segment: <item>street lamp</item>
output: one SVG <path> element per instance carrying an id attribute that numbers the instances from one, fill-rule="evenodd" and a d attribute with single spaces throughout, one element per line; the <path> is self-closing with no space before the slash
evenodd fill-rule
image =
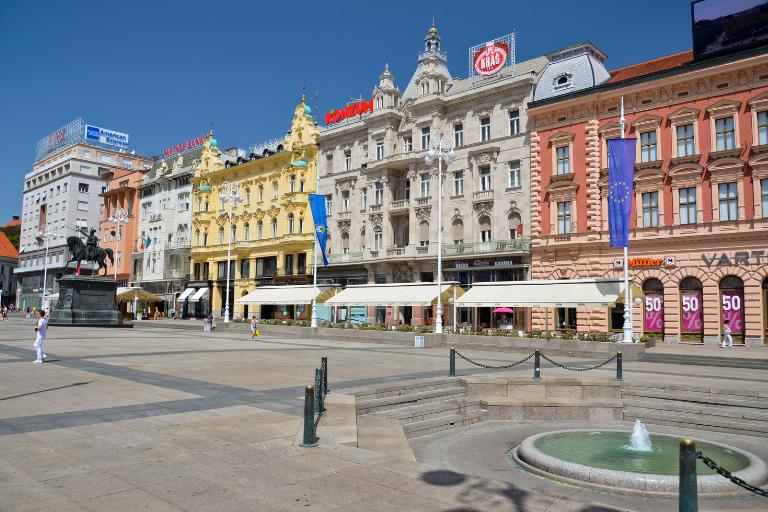
<path id="1" fill-rule="evenodd" d="M 115 243 L 115 257 L 117 259 L 118 249 L 118 234 L 121 240 L 122 236 L 120 226 L 128 223 L 128 213 L 125 209 L 119 208 L 114 208 L 112 211 L 108 221 L 113 224 L 112 236 L 114 237 Z M 117 271 L 118 263 L 116 259 L 114 263 L 114 271 L 115 279 L 117 282 Z"/>
<path id="2" fill-rule="evenodd" d="M 231 255 L 232 231 L 232 211 L 235 203 L 242 203 L 243 199 L 239 192 L 238 187 L 236 183 L 228 183 L 226 182 L 222 184 L 221 191 L 219 196 L 222 203 L 229 203 L 228 217 L 229 223 L 229 230 L 227 248 L 226 286 L 225 312 L 224 317 L 224 323 L 229 323 L 230 319 L 230 277 Z"/>
<path id="3" fill-rule="evenodd" d="M 437 299 L 437 314 L 435 328 L 435 334 L 443 334 L 442 293 L 442 242 L 443 238 L 442 225 L 442 171 L 443 161 L 447 165 L 454 161 L 456 157 L 452 142 L 449 138 L 445 137 L 441 134 L 438 140 L 432 142 L 425 158 L 426 165 L 431 165 L 436 158 L 438 161 L 438 189 L 437 194 L 438 200 L 437 211 L 438 226 L 437 271 L 438 294 Z"/>
<path id="4" fill-rule="evenodd" d="M 50 237 L 54 236 L 55 231 L 51 231 L 50 228 L 46 227 L 46 231 L 43 233 L 38 235 L 39 239 L 45 239 L 45 252 L 43 261 L 44 265 L 43 285 L 42 298 L 42 305 L 44 310 L 48 313 L 49 307 L 47 301 L 47 290 L 48 292 L 47 283 L 47 262 L 49 246 L 49 241 Z"/>

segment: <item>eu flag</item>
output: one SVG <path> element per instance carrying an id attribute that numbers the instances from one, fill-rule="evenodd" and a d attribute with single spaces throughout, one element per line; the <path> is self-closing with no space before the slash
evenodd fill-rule
<path id="1" fill-rule="evenodd" d="M 625 138 L 623 139 L 608 139 L 608 145 L 609 165 L 608 214 L 610 238 L 610 246 L 615 247 L 626 247 L 628 244 L 631 208 L 634 194 L 634 181 L 636 142 L 636 138 Z"/>
<path id="2" fill-rule="evenodd" d="M 309 194 L 309 201 L 315 227 L 315 236 L 320 248 L 323 260 L 323 265 L 328 266 L 328 261 L 326 253 L 327 236 L 327 218 L 325 202 L 325 196 L 317 194 Z"/>

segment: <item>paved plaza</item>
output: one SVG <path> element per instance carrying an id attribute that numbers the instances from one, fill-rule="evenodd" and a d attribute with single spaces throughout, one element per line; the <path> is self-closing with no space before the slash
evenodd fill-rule
<path id="1" fill-rule="evenodd" d="M 268 336 L 251 343 L 245 331 L 223 330 L 206 333 L 190 330 L 157 328 L 148 323 L 132 329 L 50 328 L 47 346 L 48 362 L 34 365 L 32 321 L 17 316 L 0 325 L 0 511 L 119 511 L 123 510 L 268 511 L 314 510 L 331 511 L 588 511 L 599 512 L 677 510 L 677 503 L 614 496 L 557 485 L 529 475 L 502 475 L 507 481 L 496 480 L 492 469 L 474 471 L 469 463 L 463 475 L 442 464 L 459 456 L 435 456 L 434 439 L 426 438 L 413 445 L 419 463 L 321 440 L 319 448 L 301 449 L 294 443 L 301 423 L 304 386 L 310 384 L 322 355 L 328 355 L 331 395 L 393 381 L 446 376 L 448 367 L 447 350 Z M 641 382 L 666 381 L 765 390 L 765 371 L 646 363 L 626 363 L 625 380 Z M 701 510 L 761 510 L 755 498 L 702 502 Z M 514 360 L 520 355 L 469 350 L 467 355 L 495 365 Z M 452 448 L 470 428 L 456 430 L 443 445 Z M 530 374 L 530 365 L 493 374 L 523 376 Z M 592 378 L 613 378 L 613 367 L 589 372 Z M 574 376 L 548 365 L 543 376 Z M 458 374 L 484 372 L 458 361 Z M 559 358 L 570 364 L 587 364 L 587 359 Z M 498 421 L 475 427 L 498 429 Z"/>

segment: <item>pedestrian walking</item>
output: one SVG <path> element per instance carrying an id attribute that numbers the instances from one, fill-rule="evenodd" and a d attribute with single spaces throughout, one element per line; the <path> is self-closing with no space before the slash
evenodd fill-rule
<path id="1" fill-rule="evenodd" d="M 212 329 L 213 319 L 214 318 L 212 312 L 211 314 L 210 312 L 205 321 L 204 328 L 205 332 L 211 332 Z"/>
<path id="2" fill-rule="evenodd" d="M 732 331 L 728 320 L 724 320 L 723 325 L 723 337 L 722 348 L 726 349 L 726 341 L 729 345 L 729 348 L 733 348 Z"/>
<path id="3" fill-rule="evenodd" d="M 42 363 L 48 356 L 43 351 L 43 345 L 47 332 L 47 321 L 45 317 L 46 315 L 45 311 L 41 309 L 39 312 L 39 318 L 36 328 L 35 326 L 36 338 L 34 345 L 33 345 L 36 351 L 36 360 L 32 361 L 35 363 Z"/>
<path id="4" fill-rule="evenodd" d="M 260 336 L 260 330 L 258 329 L 256 316 L 254 315 L 252 318 L 250 327 L 251 333 L 251 338 L 252 340 L 259 336 Z"/>

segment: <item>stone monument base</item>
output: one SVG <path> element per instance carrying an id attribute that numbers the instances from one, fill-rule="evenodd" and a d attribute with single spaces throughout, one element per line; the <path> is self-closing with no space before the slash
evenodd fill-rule
<path id="1" fill-rule="evenodd" d="M 68 275 L 59 279 L 59 299 L 50 312 L 48 323 L 53 326 L 82 326 L 105 327 L 132 327 L 132 324 L 123 324 L 122 315 L 117 306 L 116 297 L 117 282 L 112 277 L 99 277 Z"/>

